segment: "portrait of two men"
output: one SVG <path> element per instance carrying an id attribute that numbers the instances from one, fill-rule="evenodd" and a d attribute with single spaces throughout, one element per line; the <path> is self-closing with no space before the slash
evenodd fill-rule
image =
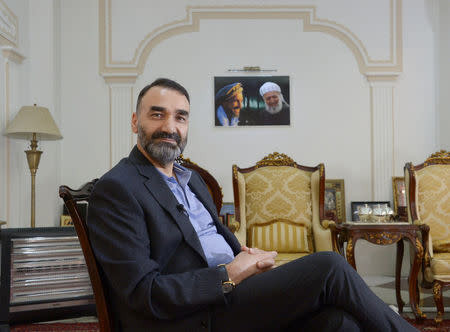
<path id="1" fill-rule="evenodd" d="M 215 106 L 214 110 L 215 114 L 215 125 L 228 127 L 245 126 L 286 125 L 290 125 L 289 82 L 289 76 L 247 77 L 237 77 L 215 77 Z"/>

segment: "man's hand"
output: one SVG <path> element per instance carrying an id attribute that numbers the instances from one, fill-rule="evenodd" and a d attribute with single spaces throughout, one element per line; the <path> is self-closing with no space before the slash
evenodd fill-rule
<path id="1" fill-rule="evenodd" d="M 268 261 L 264 260 L 262 261 L 257 262 L 257 266 L 261 271 L 259 272 L 263 272 L 267 270 L 271 269 L 275 267 L 273 259 Z M 241 250 L 246 252 L 250 254 L 258 254 L 269 253 L 266 251 L 261 249 L 255 248 L 250 248 L 244 245 L 245 246 L 241 246 Z"/>
<path id="2" fill-rule="evenodd" d="M 243 246 L 241 252 L 237 255 L 233 261 L 226 265 L 227 272 L 229 277 L 235 284 L 239 284 L 243 280 L 255 274 L 263 272 L 273 267 L 275 263 L 274 258 L 277 256 L 277 252 L 273 251 L 269 252 L 255 248 L 248 248 Z"/>

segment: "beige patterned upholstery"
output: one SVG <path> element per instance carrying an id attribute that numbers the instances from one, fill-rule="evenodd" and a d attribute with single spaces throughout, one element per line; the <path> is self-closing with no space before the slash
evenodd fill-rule
<path id="1" fill-rule="evenodd" d="M 405 169 L 405 173 L 408 210 L 408 218 L 410 222 L 422 225 L 422 242 L 424 249 L 423 276 L 422 287 L 433 287 L 433 291 L 438 311 L 436 320 L 441 322 L 443 313 L 442 294 L 442 287 L 446 285 L 450 282 L 450 154 L 445 151 L 441 151 L 432 155 L 422 164 L 414 166 L 410 163 L 406 164 Z"/>
<path id="2" fill-rule="evenodd" d="M 322 164 L 315 167 L 306 167 L 297 164 L 286 155 L 275 153 L 266 157 L 254 166 L 249 168 L 241 169 L 233 164 L 233 184 L 236 209 L 236 220 L 239 224 L 239 230 L 235 233 L 242 244 L 267 250 L 275 250 L 279 252 L 276 263 L 281 264 L 316 251 L 327 250 L 332 250 L 330 231 L 322 226 L 324 193 L 324 168 Z"/>
<path id="3" fill-rule="evenodd" d="M 446 167 L 442 165 L 431 165 L 416 171 L 416 180 L 418 211 L 418 219 L 419 219 L 430 226 L 430 234 L 433 240 L 433 250 L 436 251 L 437 247 L 450 244 L 450 165 Z"/>

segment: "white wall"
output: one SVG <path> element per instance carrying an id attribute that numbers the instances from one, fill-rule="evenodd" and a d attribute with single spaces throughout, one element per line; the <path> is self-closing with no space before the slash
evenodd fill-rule
<path id="1" fill-rule="evenodd" d="M 273 151 L 286 153 L 302 165 L 315 165 L 324 161 L 327 178 L 344 178 L 346 190 L 347 217 L 351 201 L 373 199 L 372 120 L 371 87 L 353 51 L 342 37 L 322 32 L 304 31 L 304 22 L 298 18 L 232 19 L 225 17 L 200 20 L 198 31 L 172 34 L 153 46 L 137 79 L 109 85 L 102 76 L 101 43 L 103 37 L 99 31 L 101 15 L 97 1 L 85 0 L 23 0 L 18 2 L 5 0 L 16 13 L 25 28 L 20 34 L 25 42 L 18 47 L 27 58 L 23 66 L 24 79 L 19 76 L 26 92 L 19 100 L 18 106 L 32 102 L 34 97 L 42 105 L 49 107 L 60 127 L 64 140 L 57 142 L 42 142 L 44 153 L 38 173 L 38 225 L 56 226 L 63 205 L 57 196 L 57 186 L 63 183 L 74 187 L 101 175 L 110 168 L 115 129 L 111 125 L 111 114 L 115 113 L 113 97 L 116 92 L 130 91 L 132 102 L 123 110 L 125 119 L 132 114 L 134 98 L 143 86 L 160 76 L 173 78 L 187 87 L 192 97 L 189 143 L 184 155 L 211 171 L 223 188 L 225 202 L 232 202 L 231 165 L 235 163 L 246 168 Z M 403 3 L 402 14 L 403 44 L 398 48 L 402 53 L 402 67 L 398 77 L 388 84 L 393 87 L 393 137 L 392 176 L 401 175 L 405 161 L 421 162 L 439 146 L 445 147 L 449 140 L 442 121 L 450 122 L 442 110 L 437 114 L 435 76 L 436 59 L 433 26 L 425 0 L 410 0 Z M 216 128 L 213 124 L 213 76 L 230 75 L 227 69 L 257 64 L 263 68 L 277 68 L 276 75 L 289 75 L 291 79 L 291 127 Z M 170 7 L 163 1 L 152 7 L 147 1 L 112 1 L 111 50 L 112 61 L 130 61 L 146 36 L 153 36 L 170 23 L 186 19 L 186 6 L 215 6 L 208 1 L 174 1 Z M 316 17 L 345 27 L 372 59 L 388 59 L 391 53 L 389 21 L 390 0 L 372 1 L 370 7 L 355 0 L 323 1 L 284 1 L 284 5 L 316 6 Z M 11 170 L 10 211 L 17 211 L 29 206 L 29 175 L 23 155 L 24 144 L 10 143 L 10 159 L 21 171 Z M 394 263 L 393 247 L 376 247 L 360 242 L 356 259 L 362 274 L 392 274 Z M 26 213 L 11 212 L 8 227 L 26 226 L 28 221 Z M 441 120 L 440 138 L 444 144 L 436 141 L 437 115 Z M 276 1 L 263 1 L 257 5 L 281 5 Z M 252 1 L 238 5 L 254 5 Z"/>
<path id="2" fill-rule="evenodd" d="M 439 16 L 439 28 L 438 32 L 439 36 L 439 66 L 438 73 L 439 97 L 438 101 L 439 105 L 439 111 L 438 115 L 439 125 L 439 131 L 440 149 L 444 149 L 450 152 L 450 96 L 448 92 L 450 87 L 450 64 L 448 60 L 450 56 L 450 4 L 447 0 L 441 0 L 439 3 L 440 7 Z"/>

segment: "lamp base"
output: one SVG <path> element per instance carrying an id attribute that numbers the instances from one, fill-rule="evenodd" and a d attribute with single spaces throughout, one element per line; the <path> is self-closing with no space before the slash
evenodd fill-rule
<path id="1" fill-rule="evenodd" d="M 37 151 L 37 144 L 36 135 L 37 134 L 33 133 L 33 137 L 31 141 L 31 150 L 26 150 L 25 152 L 27 156 L 28 165 L 30 170 L 31 176 L 31 228 L 35 228 L 35 178 L 36 174 L 39 164 L 41 155 L 44 151 Z"/>

